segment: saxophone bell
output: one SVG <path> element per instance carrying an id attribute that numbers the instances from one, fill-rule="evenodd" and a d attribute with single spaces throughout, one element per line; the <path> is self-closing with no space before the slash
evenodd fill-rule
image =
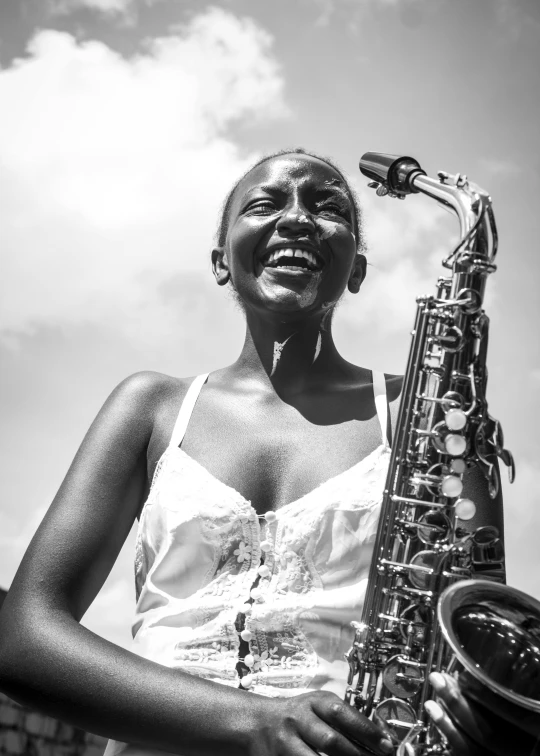
<path id="1" fill-rule="evenodd" d="M 540 602 L 515 588 L 482 580 L 464 580 L 449 586 L 441 595 L 438 606 L 438 618 L 442 633 L 453 653 L 451 669 L 459 672 L 460 685 L 464 693 L 478 703 L 535 737 L 540 737 Z"/>

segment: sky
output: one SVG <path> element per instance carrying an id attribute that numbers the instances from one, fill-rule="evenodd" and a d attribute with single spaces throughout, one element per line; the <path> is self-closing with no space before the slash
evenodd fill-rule
<path id="1" fill-rule="evenodd" d="M 491 413 L 500 420 L 517 463 L 517 482 L 504 485 L 508 583 L 540 598 L 540 486 L 537 474 L 540 376 L 538 222 L 540 202 L 540 5 L 537 0 L 236 0 L 208 4 L 201 0 L 4 0 L 0 5 L 0 311 L 1 405 L 0 586 L 8 588 L 31 537 L 49 505 L 90 422 L 113 387 L 127 375 L 145 369 L 184 377 L 215 369 L 235 360 L 243 340 L 243 321 L 229 295 L 212 281 L 210 255 L 220 206 L 230 185 L 257 156 L 273 150 L 300 146 L 334 158 L 351 179 L 361 198 L 369 252 L 368 277 L 359 295 L 345 300 L 335 319 L 337 345 L 347 359 L 370 368 L 401 374 L 407 357 L 417 295 L 433 292 L 443 258 L 457 238 L 457 221 L 425 197 L 414 195 L 402 202 L 374 195 L 357 169 L 359 158 L 366 150 L 413 155 L 432 177 L 439 170 L 464 173 L 492 194 L 499 233 L 498 271 L 489 279 L 486 309 L 491 319 L 488 396 Z M 128 646 L 134 601 L 133 531 L 84 623 L 109 639 Z"/>

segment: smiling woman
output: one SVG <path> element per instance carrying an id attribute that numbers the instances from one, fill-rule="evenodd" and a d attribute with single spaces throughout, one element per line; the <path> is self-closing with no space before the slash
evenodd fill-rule
<path id="1" fill-rule="evenodd" d="M 236 184 L 227 200 L 212 263 L 218 285 L 231 284 L 246 316 L 246 341 L 236 362 L 211 374 L 183 380 L 149 372 L 133 375 L 116 388 L 93 423 L 58 494 L 23 560 L 2 614 L 0 680 L 9 695 L 110 738 L 107 755 L 148 756 L 155 753 L 284 756 L 386 754 L 394 750 L 387 728 L 342 702 L 348 667 L 342 657 L 352 639 L 351 621 L 360 616 L 378 519 L 401 380 L 349 363 L 339 354 L 332 337 L 332 312 L 345 291 L 359 292 L 366 271 L 359 210 L 347 181 L 331 162 L 303 152 L 286 152 L 261 160 Z M 125 651 L 89 632 L 78 623 L 103 583 L 136 516 L 139 520 L 136 555 L 137 602 L 132 651 Z"/>

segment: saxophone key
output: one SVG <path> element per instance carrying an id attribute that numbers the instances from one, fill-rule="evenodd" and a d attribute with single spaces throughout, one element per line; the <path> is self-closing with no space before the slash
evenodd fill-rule
<path id="1" fill-rule="evenodd" d="M 471 500 L 467 498 L 460 498 L 456 503 L 454 509 L 455 514 L 458 518 L 462 520 L 467 521 L 471 519 L 475 516 L 476 512 L 476 507 L 475 503 Z"/>
<path id="2" fill-rule="evenodd" d="M 403 611 L 401 616 L 404 622 L 400 629 L 404 641 L 409 643 L 412 639 L 413 644 L 424 644 L 427 630 L 433 618 L 433 613 L 427 605 L 419 603 L 415 603 L 410 605 Z"/>
<path id="3" fill-rule="evenodd" d="M 453 457 L 460 457 L 466 452 L 468 444 L 467 445 L 467 440 L 463 435 L 456 433 L 448 433 L 444 440 L 444 448 L 447 454 Z"/>
<path id="4" fill-rule="evenodd" d="M 465 412 L 461 409 L 457 408 L 452 408 L 447 410 L 445 417 L 445 422 L 447 427 L 452 431 L 456 431 L 463 430 L 467 423 L 467 416 Z"/>
<path id="5" fill-rule="evenodd" d="M 421 589 L 428 589 L 431 584 L 432 577 L 435 573 L 435 567 L 439 559 L 438 555 L 433 550 L 423 550 L 415 554 L 408 565 L 407 571 L 409 580 L 414 587 Z"/>
<path id="6" fill-rule="evenodd" d="M 467 465 L 466 461 L 462 458 L 455 458 L 451 460 L 450 467 L 451 471 L 458 474 L 462 474 L 465 472 Z"/>
<path id="7" fill-rule="evenodd" d="M 393 695 L 400 699 L 406 699 L 414 697 L 421 687 L 424 681 L 424 672 L 422 667 L 398 655 L 390 658 L 383 671 L 382 675 L 385 687 Z"/>
<path id="8" fill-rule="evenodd" d="M 436 509 L 424 513 L 415 524 L 417 528 L 417 533 L 420 540 L 427 545 L 432 545 L 443 542 L 447 540 L 451 531 L 451 524 L 450 520 L 444 513 Z"/>
<path id="9" fill-rule="evenodd" d="M 391 697 L 383 701 L 377 706 L 375 710 L 380 717 L 391 727 L 395 730 L 399 739 L 402 740 L 416 723 L 417 719 L 415 712 L 412 706 L 405 701 L 398 698 Z"/>
<path id="10" fill-rule="evenodd" d="M 436 341 L 439 346 L 447 352 L 452 353 L 458 352 L 464 347 L 465 343 L 463 332 L 456 326 L 451 326 L 438 336 Z"/>
<path id="11" fill-rule="evenodd" d="M 453 475 L 446 475 L 442 480 L 440 484 L 440 492 L 445 496 L 449 498 L 454 498 L 458 496 L 462 493 L 463 487 L 463 483 L 460 477 Z"/>

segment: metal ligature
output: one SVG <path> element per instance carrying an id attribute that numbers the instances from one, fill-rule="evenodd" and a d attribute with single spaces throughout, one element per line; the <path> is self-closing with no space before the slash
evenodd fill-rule
<path id="1" fill-rule="evenodd" d="M 486 398 L 488 317 L 482 309 L 486 280 L 496 269 L 497 234 L 490 196 L 463 175 L 438 174 L 438 179 L 428 177 L 415 159 L 370 152 L 362 156 L 359 166 L 379 195 L 403 199 L 408 194 L 422 192 L 456 213 L 462 230 L 458 245 L 442 262 L 449 275 L 439 278 L 436 295 L 419 297 L 401 402 L 361 622 L 354 622 L 355 639 L 346 657 L 350 667 L 345 699 L 368 717 L 376 713 L 392 727 L 400 740 L 397 756 L 431 756 L 449 753 L 444 739 L 423 710 L 425 701 L 434 696 L 427 676 L 434 670 L 460 674 L 460 685 L 474 699 L 488 705 L 532 737 L 540 737 L 540 602 L 504 584 L 504 557 L 502 544 L 495 526 L 470 527 L 476 509 L 474 501 L 462 495 L 466 469 L 476 466 L 486 479 L 490 496 L 495 499 L 499 490 L 497 456 L 508 466 L 511 481 L 515 475 L 512 454 L 504 448 L 501 425 L 489 415 Z"/>

